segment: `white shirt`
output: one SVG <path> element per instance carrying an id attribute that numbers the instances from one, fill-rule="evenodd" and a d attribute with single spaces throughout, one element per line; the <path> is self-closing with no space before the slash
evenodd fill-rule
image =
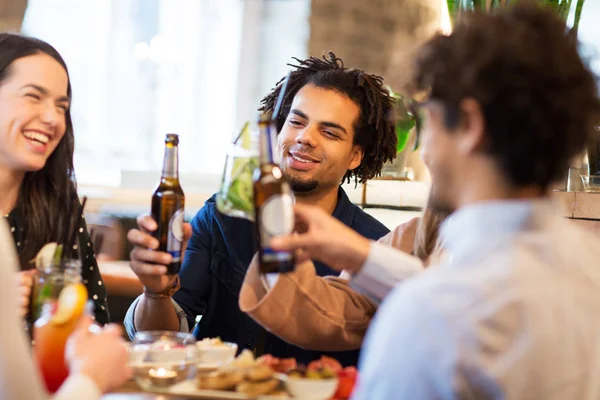
<path id="1" fill-rule="evenodd" d="M 367 296 L 376 303 L 380 303 L 397 284 L 424 271 L 424 266 L 422 260 L 409 254 L 402 252 L 382 243 L 372 242 L 370 252 L 367 259 L 359 272 L 354 275 L 350 281 L 350 286 L 356 290 Z M 394 260 L 394 264 L 391 267 L 387 261 L 390 258 Z"/>
<path id="2" fill-rule="evenodd" d="M 41 379 L 33 362 L 30 347 L 23 329 L 23 323 L 18 313 L 17 293 L 14 274 L 17 270 L 18 263 L 13 240 L 4 218 L 0 218 L 0 318 L 3 322 L 0 332 L 0 399 L 19 399 L 36 400 L 49 398 L 43 387 Z M 101 393 L 93 381 L 85 375 L 75 375 L 68 378 L 57 393 L 51 398 L 55 400 L 94 400 L 100 398 Z"/>
<path id="3" fill-rule="evenodd" d="M 354 399 L 466 399 L 600 400 L 600 241 L 557 214 L 548 202 L 510 202 L 487 202 L 462 208 L 443 224 L 441 231 L 448 257 L 435 268 L 430 268 L 397 286 L 382 304 L 367 334 L 360 364 L 361 375 Z M 385 263 L 389 269 L 403 260 L 388 252 Z"/>

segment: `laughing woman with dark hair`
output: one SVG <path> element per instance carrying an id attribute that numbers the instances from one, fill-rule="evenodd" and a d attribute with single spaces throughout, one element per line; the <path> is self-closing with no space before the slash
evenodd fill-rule
<path id="1" fill-rule="evenodd" d="M 31 261 L 45 244 L 51 242 L 63 242 L 69 231 L 73 215 L 79 209 L 73 165 L 74 139 L 72 123 L 70 114 L 71 88 L 66 64 L 58 52 L 51 46 L 43 41 L 14 34 L 1 33 L 0 41 L 0 210 L 7 220 L 15 242 L 21 267 L 19 274 L 19 290 L 21 297 L 21 315 L 27 312 L 32 282 Z M 85 224 L 76 227 L 82 247 L 82 279 L 88 290 L 90 299 L 94 300 L 96 322 L 103 324 L 108 322 L 106 295 Z"/>

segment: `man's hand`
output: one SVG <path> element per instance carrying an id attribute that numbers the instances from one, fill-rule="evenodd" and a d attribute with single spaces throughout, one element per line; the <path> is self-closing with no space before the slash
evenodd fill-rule
<path id="1" fill-rule="evenodd" d="M 82 374 L 87 376 L 95 382 L 101 392 L 105 393 L 122 385 L 132 374 L 131 369 L 127 366 L 128 354 L 122 335 L 122 330 L 118 325 L 110 324 L 96 333 L 91 333 L 90 327 L 92 323 L 91 317 L 83 316 L 74 333 L 69 337 L 65 350 L 65 359 L 69 367 L 70 374 Z"/>
<path id="2" fill-rule="evenodd" d="M 293 235 L 279 237 L 272 239 L 270 245 L 274 250 L 289 251 L 295 251 L 299 262 L 309 259 L 318 260 L 339 271 L 346 270 L 353 273 L 358 272 L 366 260 L 370 249 L 370 241 L 352 230 L 318 207 L 303 205 L 295 205 L 296 231 Z"/>
<path id="3" fill-rule="evenodd" d="M 35 269 L 31 270 L 16 272 L 16 279 L 18 291 L 18 295 L 19 315 L 23 318 L 29 313 L 30 309 L 30 303 L 33 284 L 33 280 L 36 273 Z"/>
<path id="4" fill-rule="evenodd" d="M 175 275 L 166 275 L 167 267 L 172 261 L 172 256 L 165 252 L 160 252 L 156 250 L 159 245 L 159 241 L 149 234 L 157 230 L 157 224 L 148 214 L 137 217 L 138 229 L 133 229 L 128 232 L 127 238 L 135 246 L 130 255 L 130 264 L 132 269 L 139 278 L 142 284 L 149 290 L 155 293 L 160 293 L 171 287 L 176 277 Z M 183 260 L 188 241 L 192 234 L 192 230 L 189 223 L 184 223 L 183 228 L 183 237 L 181 259 Z"/>

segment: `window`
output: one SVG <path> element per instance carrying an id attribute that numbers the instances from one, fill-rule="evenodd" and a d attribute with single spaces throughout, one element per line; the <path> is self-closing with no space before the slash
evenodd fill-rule
<path id="1" fill-rule="evenodd" d="M 600 25 L 596 22 L 600 20 L 600 2 L 596 1 L 586 1 L 583 7 L 582 16 L 580 22 L 578 33 L 578 37 L 583 45 L 583 54 L 590 57 L 592 62 L 592 66 L 596 74 L 600 76 Z M 573 9 L 572 14 L 575 13 Z"/>
<path id="2" fill-rule="evenodd" d="M 292 56 L 306 57 L 309 26 L 310 0 L 29 0 L 22 28 L 23 33 L 49 42 L 62 54 L 69 68 L 74 98 L 72 112 L 76 141 L 75 165 L 79 183 L 147 188 L 155 183 L 162 164 L 164 134 L 171 132 L 180 133 L 180 170 L 185 184 L 185 174 L 192 175 L 191 185 L 207 176 L 215 183 L 222 172 L 225 154 L 233 136 L 246 120 L 255 118 L 259 100 L 287 71 Z"/>
<path id="3" fill-rule="evenodd" d="M 160 171 L 165 133 L 175 132 L 180 134 L 180 171 L 185 172 L 220 173 L 226 149 L 239 121 L 234 121 L 244 3 L 240 0 L 61 0 L 30 0 L 23 25 L 23 33 L 48 41 L 63 55 L 70 71 L 74 98 L 72 111 L 76 140 L 76 169 L 80 183 L 119 184 L 121 170 L 142 171 Z"/>

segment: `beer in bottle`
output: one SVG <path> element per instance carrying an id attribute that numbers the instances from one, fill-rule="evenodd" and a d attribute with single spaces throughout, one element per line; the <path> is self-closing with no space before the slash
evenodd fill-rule
<path id="1" fill-rule="evenodd" d="M 254 193 L 254 203 L 259 246 L 260 273 L 281 272 L 288 272 L 293 270 L 295 266 L 295 260 L 292 252 L 275 251 L 268 246 L 270 239 L 277 236 L 291 234 L 294 228 L 293 197 L 290 186 L 276 161 L 275 150 L 276 130 L 275 121 L 271 121 L 271 113 L 263 113 L 259 119 L 259 157 L 260 167 L 255 171 L 253 187 Z"/>
<path id="2" fill-rule="evenodd" d="M 171 264 L 167 266 L 167 274 L 178 274 L 181 264 L 181 255 L 183 235 L 184 207 L 185 197 L 179 181 L 178 170 L 178 144 L 179 140 L 177 134 L 166 134 L 164 158 L 161 180 L 152 197 L 152 208 L 151 213 L 158 226 L 153 236 L 159 240 L 159 246 L 158 251 L 167 252 L 173 257 Z"/>

